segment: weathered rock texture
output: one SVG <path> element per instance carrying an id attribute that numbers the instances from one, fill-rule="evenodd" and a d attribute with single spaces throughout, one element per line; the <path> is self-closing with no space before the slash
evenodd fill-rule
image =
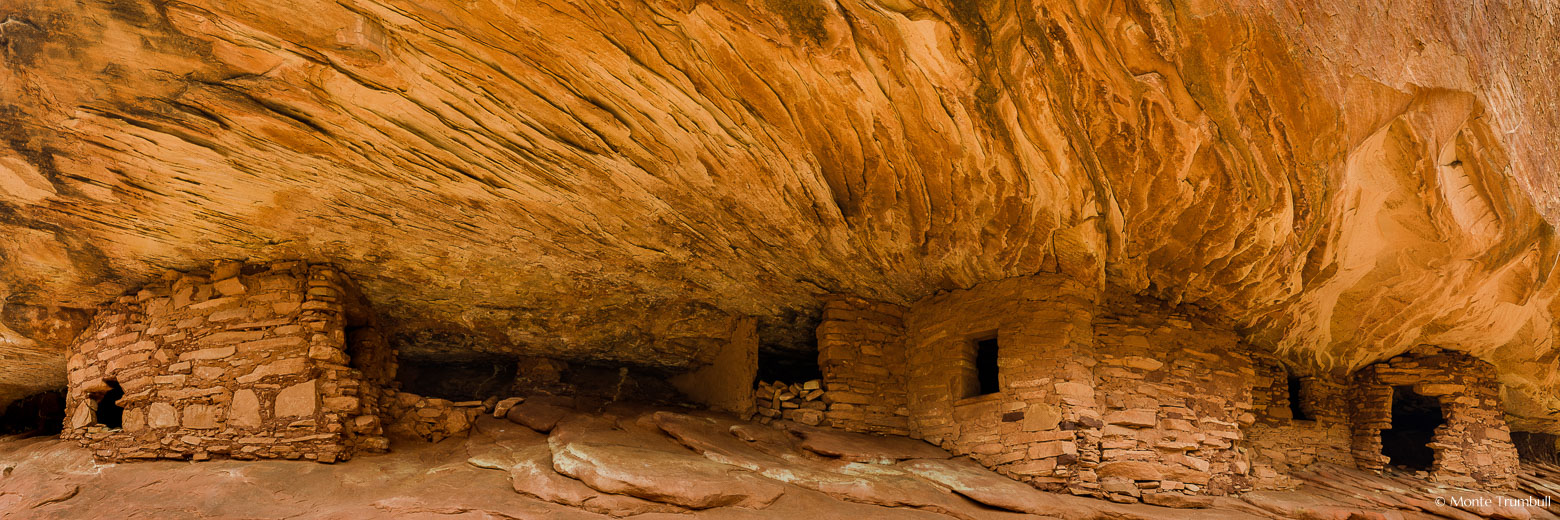
<path id="1" fill-rule="evenodd" d="M 758 316 L 767 349 L 804 344 L 819 296 L 839 292 L 904 306 L 938 291 L 1043 271 L 1200 306 L 1230 319 L 1253 342 L 1312 372 L 1343 374 L 1425 343 L 1448 346 L 1492 363 L 1520 427 L 1551 429 L 1537 419 L 1558 406 L 1555 336 L 1557 176 L 1556 12 L 1551 4 L 1434 1 L 1116 2 L 787 1 L 783 2 L 282 0 L 272 2 L 44 0 L 0 4 L 0 283 L 9 304 L 91 308 L 172 268 L 188 269 L 217 258 L 316 258 L 338 263 L 401 328 L 396 336 L 409 353 L 485 350 L 676 367 L 707 364 L 737 316 Z M 1 382 L 10 390 L 58 386 L 64 346 L 5 332 Z"/>
<path id="2" fill-rule="evenodd" d="M 41 306 L 18 303 L 7 303 L 0 307 L 0 357 L 4 363 L 0 373 L 0 402 L 7 402 L 27 394 L 35 395 L 40 391 L 53 391 L 65 386 L 65 374 L 63 368 L 64 350 L 89 324 L 92 314 L 86 310 L 53 306 Z"/>
<path id="3" fill-rule="evenodd" d="M 65 439 L 77 439 L 107 460 L 163 458 L 302 458 L 327 462 L 349 459 L 356 451 L 382 451 L 389 446 L 383 432 L 380 392 L 395 368 L 383 342 L 348 343 L 346 330 L 372 327 L 365 304 L 346 278 L 329 266 L 282 262 L 263 266 L 220 265 L 208 274 L 171 274 L 169 281 L 148 286 L 100 310 L 87 330 L 70 348 Z M 360 353 L 369 359 L 393 364 L 361 371 L 351 366 L 350 355 Z M 114 410 L 111 421 L 103 413 Z"/>

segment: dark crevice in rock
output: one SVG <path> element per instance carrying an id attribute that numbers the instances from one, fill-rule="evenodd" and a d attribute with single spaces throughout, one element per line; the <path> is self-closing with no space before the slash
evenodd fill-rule
<path id="1" fill-rule="evenodd" d="M 1540 463 L 1555 464 L 1560 463 L 1560 451 L 1557 451 L 1557 441 L 1560 441 L 1560 436 L 1550 433 L 1514 431 L 1511 436 L 1518 453 L 1519 459 L 1528 463 Z"/>
<path id="2" fill-rule="evenodd" d="M 0 417 L 0 435 L 20 435 L 24 436 L 45 435 L 51 436 L 60 434 L 65 418 L 65 402 L 62 389 L 36 393 L 14 401 L 6 407 Z"/>
<path id="3" fill-rule="evenodd" d="M 397 378 L 401 391 L 426 396 L 458 401 L 481 400 L 496 396 L 505 397 L 515 379 L 518 359 L 514 356 L 478 355 L 447 358 L 404 358 L 398 368 Z"/>

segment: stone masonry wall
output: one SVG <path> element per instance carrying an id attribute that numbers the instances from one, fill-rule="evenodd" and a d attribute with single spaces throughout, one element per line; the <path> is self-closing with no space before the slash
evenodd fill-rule
<path id="1" fill-rule="evenodd" d="M 751 417 L 756 411 L 754 388 L 758 364 L 759 339 L 757 333 L 756 318 L 744 317 L 732 320 L 731 328 L 723 341 L 717 342 L 706 364 L 670 378 L 668 382 L 691 400 L 713 409 L 731 412 L 743 417 Z"/>
<path id="2" fill-rule="evenodd" d="M 823 378 L 822 402 L 828 408 L 822 413 L 828 425 L 846 430 L 901 435 L 909 434 L 906 387 L 903 307 L 851 297 L 837 296 L 825 301 L 821 322 L 817 330 L 819 364 Z M 772 402 L 778 406 L 781 399 Z"/>
<path id="3" fill-rule="evenodd" d="M 1270 353 L 1253 351 L 1251 356 L 1258 375 L 1253 391 L 1253 411 L 1257 420 L 1246 431 L 1245 447 L 1252 463 L 1250 474 L 1253 487 L 1257 489 L 1286 489 L 1298 484 L 1287 476 L 1318 462 L 1349 466 L 1354 465 L 1349 449 L 1351 437 L 1345 386 L 1326 379 L 1310 376 L 1300 377 L 1300 408 L 1309 419 L 1297 419 L 1292 414 L 1288 387 L 1289 371 Z"/>
<path id="4" fill-rule="evenodd" d="M 469 431 L 479 415 L 490 410 L 486 403 L 479 401 L 452 402 L 448 400 L 421 396 L 404 392 L 386 391 L 382 401 L 384 405 L 381 409 L 386 424 L 385 428 L 388 433 L 398 438 L 413 437 L 432 442 L 436 442 Z"/>
<path id="5" fill-rule="evenodd" d="M 1430 447 L 1434 450 L 1435 460 L 1430 473 L 1433 480 L 1457 485 L 1499 487 L 1510 486 L 1518 466 L 1518 459 L 1503 412 L 1498 381 L 1492 365 L 1462 353 L 1442 350 L 1429 345 L 1416 348 L 1405 354 L 1367 367 L 1355 373 L 1350 390 L 1353 456 L 1360 469 L 1380 471 L 1390 461 L 1382 454 L 1381 430 L 1391 428 L 1394 386 L 1412 386 L 1416 394 L 1439 399 L 1445 423 L 1435 431 Z"/>
<path id="6" fill-rule="evenodd" d="M 893 307 L 844 297 L 829 301 L 819 335 L 826 401 L 883 418 L 898 404 L 895 386 L 903 383 L 908 433 L 1038 488 L 1181 507 L 1207 503 L 1207 496 L 1290 486 L 1286 475 L 1318 462 L 1347 465 L 1361 457 L 1363 441 L 1376 440 L 1362 452 L 1379 458 L 1382 414 L 1390 411 L 1391 385 L 1410 384 L 1441 398 L 1452 420 L 1439 437 L 1437 472 L 1446 481 L 1492 483 L 1515 468 L 1516 457 L 1499 412 L 1498 389 L 1489 366 L 1462 355 L 1426 354 L 1369 368 L 1353 382 L 1358 391 L 1326 378 L 1301 377 L 1298 392 L 1304 420 L 1291 416 L 1289 374 L 1273 354 L 1251 347 L 1229 326 L 1151 300 L 1113 294 L 1102 301 L 1097 291 L 1061 275 L 1039 275 L 998 281 L 927 297 L 904 310 L 901 330 Z M 978 342 L 994 337 L 997 342 L 997 392 L 981 394 L 976 383 Z M 831 405 L 827 425 L 849 429 L 896 432 L 864 421 L 862 415 L 837 416 Z M 1351 409 L 1350 395 L 1373 396 Z M 896 365 L 901 343 L 905 366 Z"/>
<path id="7" fill-rule="evenodd" d="M 106 305 L 70 349 L 67 404 L 70 414 L 63 437 L 80 441 L 102 459 L 190 458 L 198 460 L 214 457 L 307 459 L 328 462 L 348 459 L 356 451 L 381 451 L 387 448 L 379 415 L 379 384 L 350 366 L 346 328 L 353 320 L 360 337 L 353 349 L 375 349 L 367 358 L 394 358 L 365 331 L 366 304 L 357 299 L 349 281 L 330 266 L 278 261 L 268 265 L 219 264 L 210 273 L 170 274 L 167 279 Z M 123 388 L 121 429 L 96 424 L 98 400 L 110 390 L 110 381 Z M 373 367 L 375 379 L 393 376 L 393 365 Z"/>
<path id="8" fill-rule="evenodd" d="M 1220 495 L 1251 489 L 1250 466 L 1242 448 L 1243 428 L 1253 423 L 1253 389 L 1258 380 L 1252 349 L 1229 327 L 1179 313 L 1159 302 L 1120 297 L 1098 304 L 1094 291 L 1063 276 L 1043 275 L 1002 281 L 936 295 L 913 304 L 905 315 L 911 433 L 1008 475 L 1044 489 L 1059 489 L 1121 501 L 1183 506 L 1205 500 L 1202 495 Z M 976 341 L 994 335 L 998 341 L 998 393 L 967 397 Z"/>
<path id="9" fill-rule="evenodd" d="M 1096 408 L 1092 369 L 1094 290 L 1065 276 L 1044 274 L 987 283 L 970 289 L 940 293 L 913 304 L 905 315 L 908 374 L 908 406 L 912 434 L 1042 489 L 1070 489 L 1077 494 L 1098 493 L 1092 468 L 1099 462 L 1097 447 L 1101 420 Z M 994 335 L 998 343 L 998 393 L 964 398 L 974 372 L 974 341 Z"/>
<path id="10" fill-rule="evenodd" d="M 1105 423 L 1101 433 L 1101 464 L 1096 470 L 1106 498 L 1127 503 L 1139 498 L 1153 504 L 1185 499 L 1174 495 L 1224 495 L 1248 488 L 1246 458 L 1235 446 L 1242 438 L 1241 427 L 1252 422 L 1251 397 L 1256 374 L 1250 359 L 1249 348 L 1227 327 L 1216 326 L 1167 310 L 1158 302 L 1113 301 L 1094 323 L 1094 334 L 1098 343 L 1094 368 L 1097 400 Z"/>

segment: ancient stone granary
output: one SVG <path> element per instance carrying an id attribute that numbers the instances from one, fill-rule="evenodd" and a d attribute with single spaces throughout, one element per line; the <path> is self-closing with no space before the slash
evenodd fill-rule
<path id="1" fill-rule="evenodd" d="M 111 460 L 154 458 L 298 458 L 328 462 L 348 459 L 354 452 L 385 450 L 380 388 L 394 380 L 394 352 L 372 331 L 373 321 L 363 298 L 348 279 L 331 266 L 279 261 L 262 267 L 223 262 L 208 274 L 173 274 L 101 309 L 88 328 L 70 347 L 67 403 L 69 414 L 63 436 L 93 448 L 99 457 Z"/>
<path id="2" fill-rule="evenodd" d="M 1351 383 L 1291 373 L 1271 354 L 1249 346 L 1230 326 L 1154 302 L 1101 291 L 1063 275 L 1040 274 L 936 294 L 907 307 L 840 296 L 826 302 L 818 337 L 828 425 L 851 430 L 912 435 L 929 441 L 1038 487 L 1111 498 L 1165 503 L 1197 495 L 1219 495 L 1258 488 L 1285 487 L 1286 473 L 1319 461 L 1382 469 L 1380 430 L 1389 427 L 1392 385 L 1411 385 L 1444 401 L 1447 427 L 1436 430 L 1434 479 L 1468 485 L 1504 486 L 1516 460 L 1490 365 L 1457 353 L 1397 359 L 1360 370 Z M 1344 400 L 1349 385 L 1371 399 Z"/>
<path id="3" fill-rule="evenodd" d="M 1427 433 L 1429 442 L 1398 437 L 1394 442 L 1415 444 L 1433 454 L 1432 472 L 1440 481 L 1464 485 L 1486 484 L 1509 485 L 1518 473 L 1517 451 L 1503 417 L 1499 384 L 1492 366 L 1465 354 L 1426 346 L 1358 371 L 1352 378 L 1351 397 L 1353 458 L 1359 468 L 1378 470 L 1393 462 L 1385 455 L 1384 434 L 1399 424 L 1393 412 L 1407 412 L 1400 406 L 1411 394 L 1427 398 L 1441 424 Z"/>

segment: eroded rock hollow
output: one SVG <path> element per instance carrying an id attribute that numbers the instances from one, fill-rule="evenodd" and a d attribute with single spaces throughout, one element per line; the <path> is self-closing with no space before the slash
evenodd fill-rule
<path id="1" fill-rule="evenodd" d="M 821 507 L 975 518 L 997 509 L 1052 516 L 1154 516 L 1152 505 L 1282 517 L 1361 514 L 1548 515 L 1546 507 L 1445 508 L 1426 484 L 1497 496 L 1542 496 L 1552 488 L 1560 408 L 1557 332 L 1560 111 L 1560 11 L 1548 4 L 1438 1 L 779 1 L 0 0 L 0 392 L 6 433 L 59 433 L 69 444 L 9 446 L 13 467 L 42 472 L 155 459 L 219 459 L 211 467 L 274 467 L 251 459 L 346 461 L 336 472 L 409 463 L 395 446 L 436 457 L 462 441 L 473 467 L 505 471 L 533 514 L 683 514 L 734 508 L 792 514 Z M 8 492 L 43 517 L 78 495 L 23 478 Z M 377 510 L 416 515 L 419 506 L 360 495 Z M 1306 502 L 1346 488 L 1375 491 L 1338 503 Z M 1073 495 L 1133 504 L 1114 509 Z"/>

